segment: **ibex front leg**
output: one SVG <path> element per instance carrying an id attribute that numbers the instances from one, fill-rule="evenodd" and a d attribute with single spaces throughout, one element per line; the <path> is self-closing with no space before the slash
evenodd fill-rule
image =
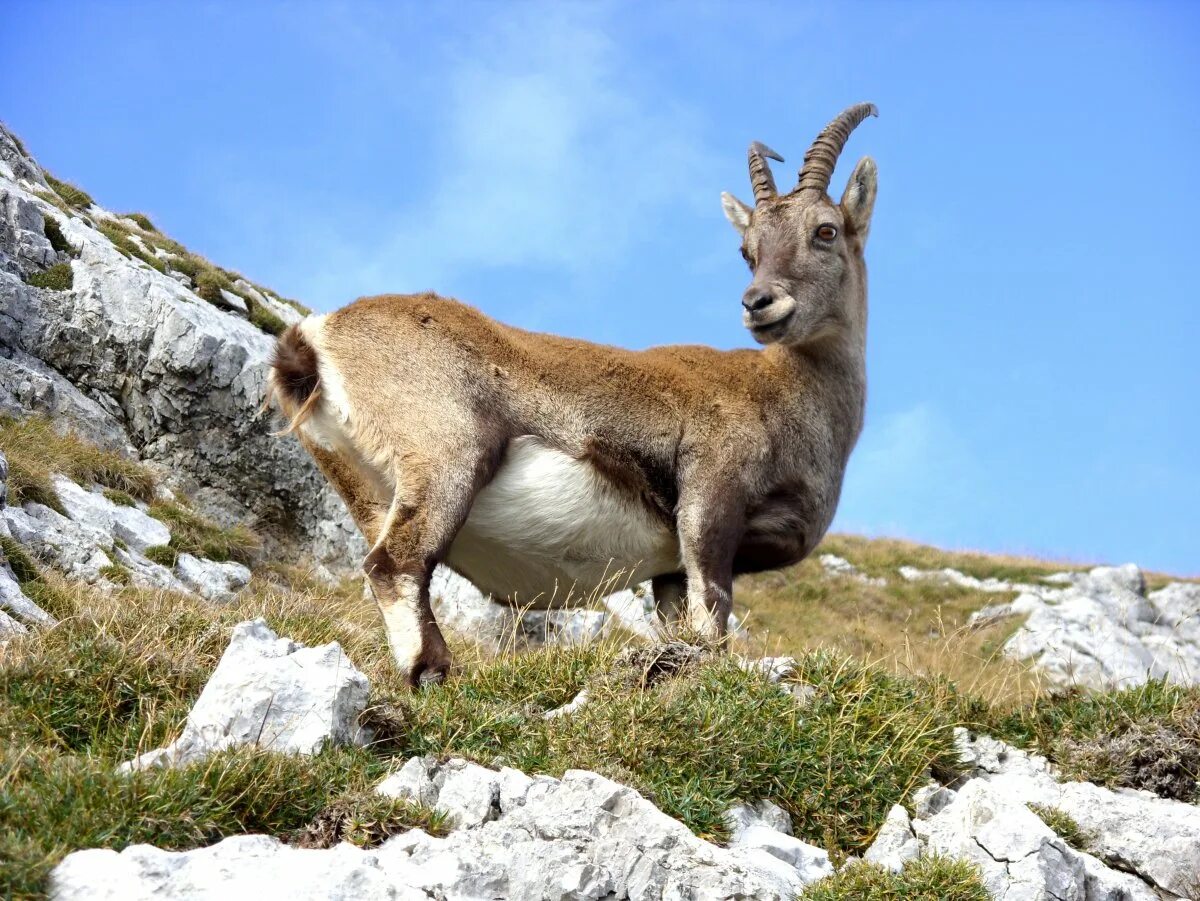
<path id="1" fill-rule="evenodd" d="M 681 551 L 686 573 L 686 623 L 690 630 L 711 641 L 723 641 L 726 635 L 732 603 L 733 562 L 738 542 L 744 530 L 744 506 L 740 494 L 728 490 L 726 481 L 706 479 L 701 487 L 682 491 L 677 519 Z"/>
<path id="2" fill-rule="evenodd" d="M 431 610 L 429 587 L 434 568 L 443 557 L 468 514 L 479 485 L 476 468 L 468 466 L 466 471 L 447 472 L 451 467 L 420 462 L 408 454 L 397 469 L 395 494 L 373 549 L 364 560 L 364 569 L 383 618 L 391 650 L 398 666 L 413 687 L 445 680 L 453 660 Z"/>

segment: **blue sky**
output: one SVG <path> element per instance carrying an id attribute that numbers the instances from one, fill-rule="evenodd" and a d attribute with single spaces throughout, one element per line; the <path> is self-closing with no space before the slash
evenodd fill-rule
<path id="1" fill-rule="evenodd" d="M 1194 278 L 1200 123 L 1200 6 L 1182 3 L 542 4 L 71 3 L 7 1 L 0 73 L 0 114 L 45 166 L 116 210 L 145 210 L 166 232 L 216 261 L 325 311 L 366 293 L 434 289 L 466 300 L 508 323 L 633 347 L 684 342 L 749 346 L 738 312 L 747 275 L 718 202 L 722 189 L 749 197 L 744 147 L 757 138 L 783 153 L 777 180 L 788 185 L 813 135 L 846 104 L 870 99 L 882 113 L 855 132 L 833 182 L 838 195 L 855 160 L 869 152 L 879 163 L 880 189 L 868 255 L 871 284 L 868 422 L 848 474 L 836 528 L 969 547 L 1200 573 L 1200 298 Z"/>

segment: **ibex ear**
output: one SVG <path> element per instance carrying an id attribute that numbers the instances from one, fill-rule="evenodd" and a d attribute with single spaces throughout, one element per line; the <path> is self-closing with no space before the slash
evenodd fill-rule
<path id="1" fill-rule="evenodd" d="M 727 192 L 722 192 L 721 199 L 724 212 L 726 216 L 740 234 L 744 234 L 749 225 L 752 211 L 750 207 Z"/>
<path id="2" fill-rule="evenodd" d="M 877 170 L 874 161 L 869 157 L 863 157 L 856 166 L 851 176 L 841 200 L 841 208 L 845 218 L 865 243 L 869 228 L 877 191 Z"/>

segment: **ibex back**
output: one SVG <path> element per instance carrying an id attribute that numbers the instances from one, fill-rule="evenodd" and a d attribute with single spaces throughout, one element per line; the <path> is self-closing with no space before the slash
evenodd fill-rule
<path id="1" fill-rule="evenodd" d="M 826 194 L 834 164 L 850 133 L 875 107 L 865 103 L 846 110 L 820 134 L 807 154 L 795 190 L 779 196 L 765 158 L 778 156 L 757 142 L 748 151 L 755 206 L 723 194 L 724 211 L 739 233 L 753 279 L 742 299 L 742 319 L 763 349 L 724 352 L 701 346 L 667 346 L 636 352 L 510 328 L 461 303 L 430 294 L 363 298 L 332 314 L 309 317 L 279 337 L 271 386 L 293 429 L 345 502 L 372 549 L 363 562 L 397 662 L 413 684 L 444 679 L 452 661 L 430 608 L 429 583 L 435 565 L 445 563 L 503 602 L 545 606 L 622 571 L 632 583 L 651 578 L 658 611 L 667 627 L 683 624 L 717 640 L 725 636 L 735 574 L 791 565 L 811 552 L 833 519 L 846 464 L 861 428 L 865 393 L 866 276 L 864 250 L 876 192 L 876 167 L 868 157 L 858 163 L 839 204 Z"/>

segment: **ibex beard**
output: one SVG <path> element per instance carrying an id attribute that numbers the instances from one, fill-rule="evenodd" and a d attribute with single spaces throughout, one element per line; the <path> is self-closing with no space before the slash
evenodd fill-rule
<path id="1" fill-rule="evenodd" d="M 811 553 L 833 519 L 847 461 L 861 429 L 865 397 L 866 271 L 864 251 L 876 193 L 876 168 L 868 157 L 858 163 L 838 204 L 826 193 L 835 162 L 851 132 L 875 107 L 860 103 L 828 124 L 806 154 L 796 188 L 780 196 L 766 159 L 780 157 L 757 142 L 748 151 L 754 206 L 722 194 L 723 210 L 738 232 L 753 278 L 741 301 L 743 322 L 763 349 L 722 351 L 702 346 L 664 346 L 636 352 L 506 327 L 465 304 L 431 294 L 372 296 L 290 327 L 278 340 L 270 386 L 293 431 L 342 498 L 371 548 L 363 563 L 397 663 L 413 686 L 444 679 L 453 663 L 429 603 L 433 567 L 443 562 L 500 602 L 536 607 L 552 604 L 576 586 L 586 590 L 620 569 L 632 583 L 652 579 L 654 601 L 665 629 L 687 628 L 718 642 L 725 638 L 735 574 L 789 566 Z"/>

